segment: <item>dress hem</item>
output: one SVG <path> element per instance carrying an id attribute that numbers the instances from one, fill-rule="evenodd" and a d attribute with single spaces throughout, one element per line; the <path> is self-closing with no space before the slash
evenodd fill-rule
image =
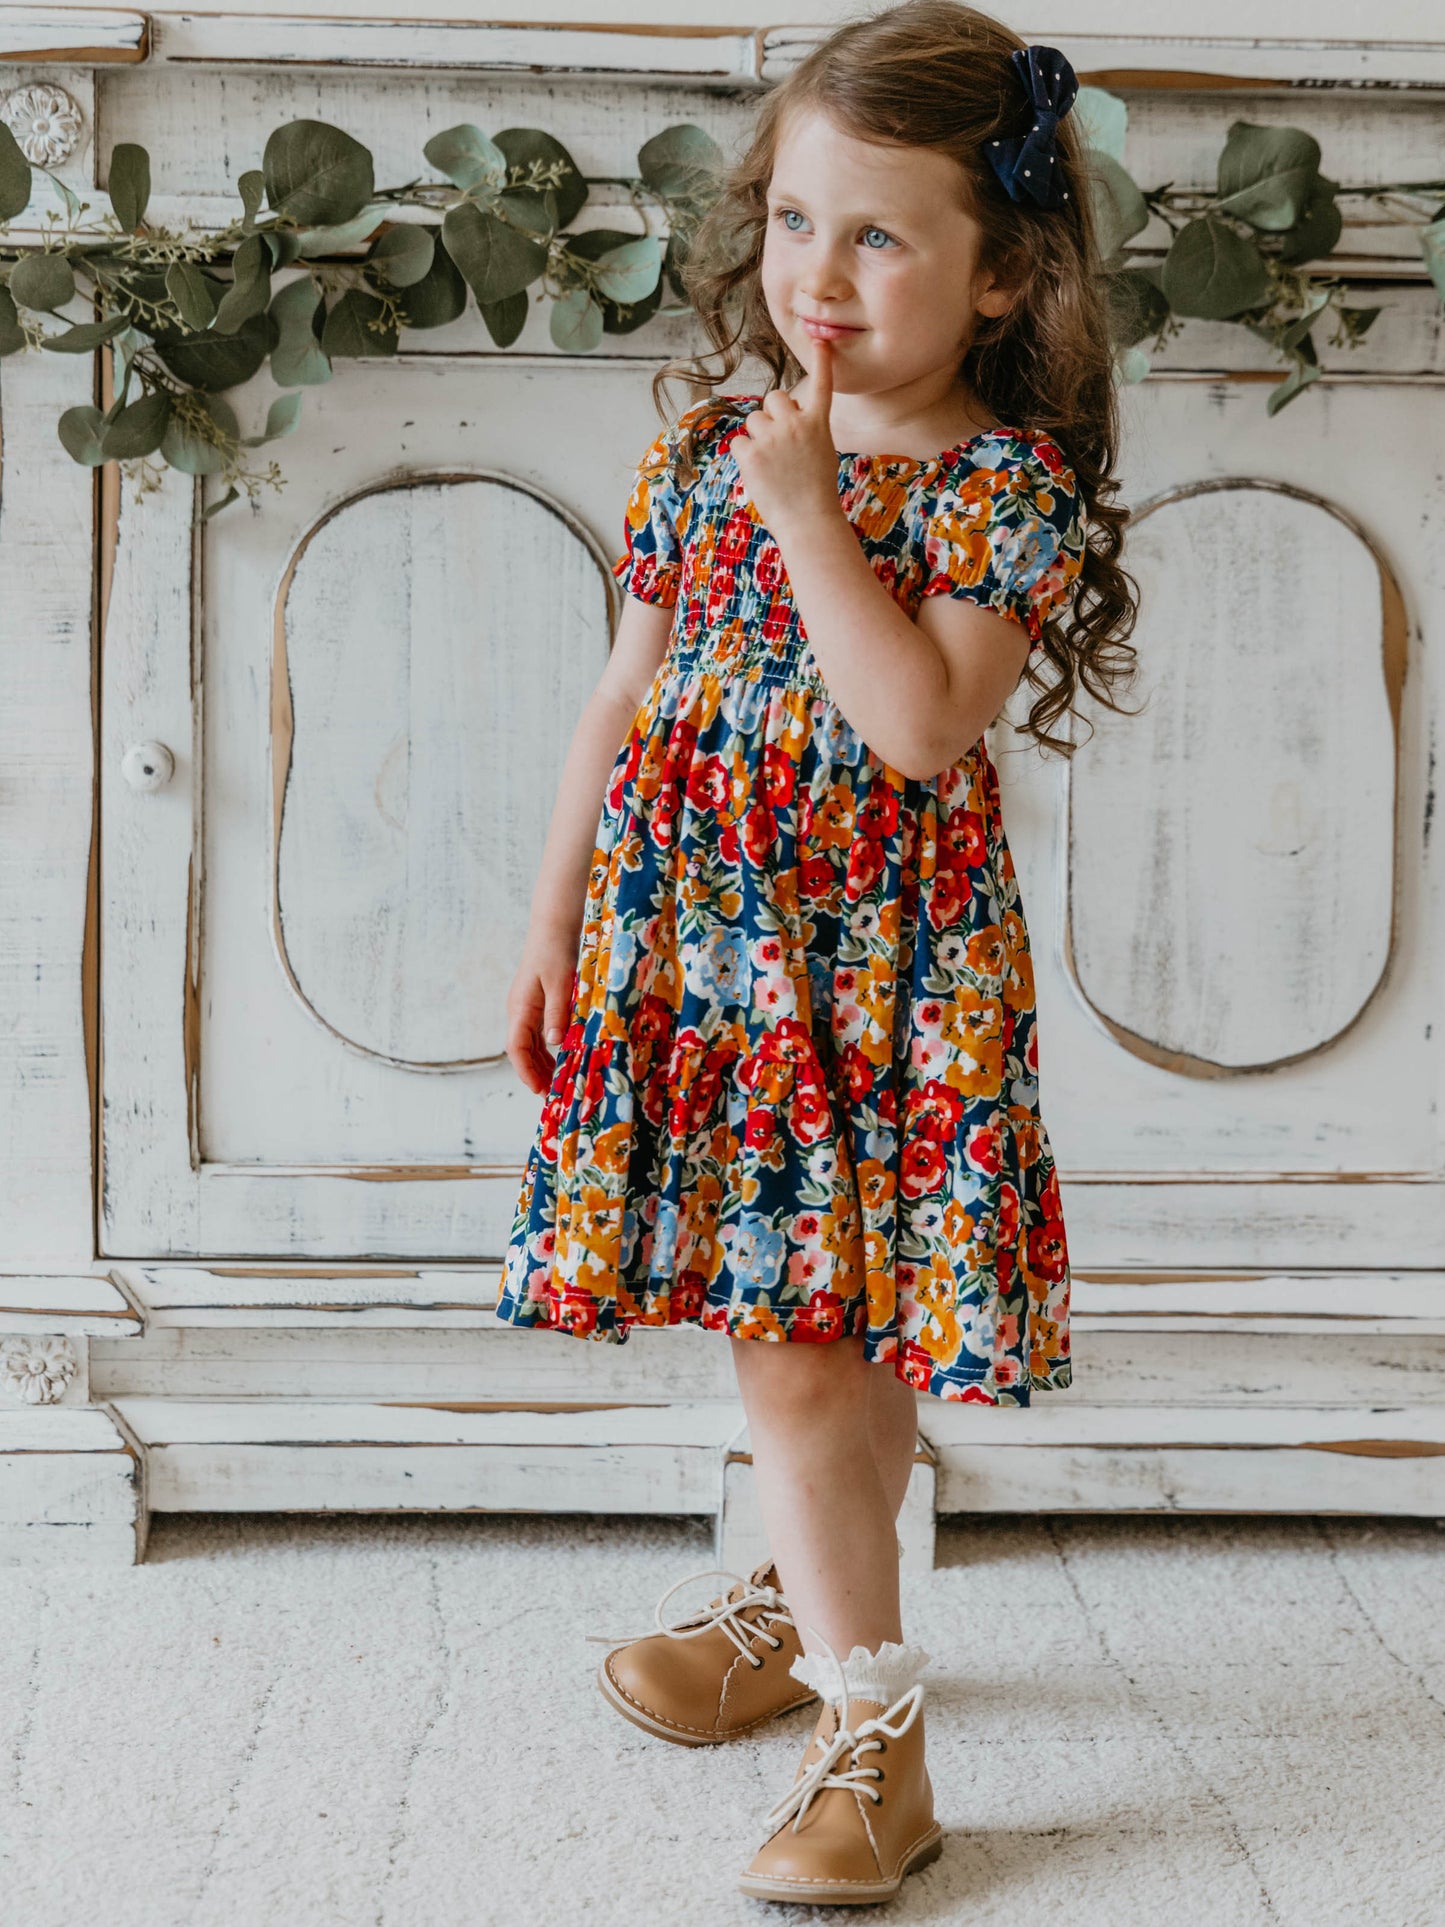
<path id="1" fill-rule="evenodd" d="M 597 1315 L 598 1299 L 581 1291 L 569 1303 L 556 1291 L 542 1300 L 518 1302 L 504 1291 L 495 1307 L 498 1321 L 520 1330 L 548 1332 L 601 1343 L 625 1344 L 634 1329 L 669 1329 L 687 1325 L 757 1342 L 804 1344 L 834 1343 L 849 1336 L 862 1338 L 866 1362 L 893 1365 L 895 1375 L 915 1389 L 948 1401 L 981 1403 L 1003 1407 L 1027 1407 L 1032 1393 L 1072 1388 L 1072 1358 L 1057 1359 L 1047 1372 L 1029 1372 L 1016 1382 L 1000 1384 L 988 1369 L 972 1374 L 935 1370 L 928 1349 L 914 1340 L 899 1341 L 894 1333 L 872 1333 L 864 1324 L 849 1329 L 841 1308 L 798 1306 L 776 1310 L 747 1304 L 687 1311 L 662 1317 L 643 1314 L 601 1321 Z M 529 1315 L 528 1307 L 535 1302 L 536 1315 Z"/>

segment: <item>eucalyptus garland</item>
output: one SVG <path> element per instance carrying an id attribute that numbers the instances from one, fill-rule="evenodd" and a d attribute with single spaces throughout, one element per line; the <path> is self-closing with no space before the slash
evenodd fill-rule
<path id="1" fill-rule="evenodd" d="M 1238 322 L 1282 355 L 1288 372 L 1266 401 L 1271 417 L 1318 378 L 1321 372 L 1314 330 L 1330 321 L 1332 347 L 1357 346 L 1382 310 L 1348 303 L 1345 279 L 1303 265 L 1330 256 L 1344 228 L 1339 201 L 1346 197 L 1376 203 L 1394 219 L 1419 224 L 1419 243 L 1430 278 L 1445 297 L 1445 205 L 1423 206 L 1445 192 L 1445 180 L 1348 188 L 1322 175 L 1320 143 L 1303 129 L 1233 122 L 1218 160 L 1215 192 L 1141 188 L 1123 166 L 1126 103 L 1101 89 L 1080 90 L 1078 105 L 1088 136 L 1094 209 L 1121 379 L 1139 380 L 1149 371 L 1146 339 L 1157 349 L 1191 317 Z M 1165 221 L 1172 238 L 1162 261 L 1133 263 L 1127 243 L 1145 229 L 1153 215 Z"/>
<path id="2" fill-rule="evenodd" d="M 533 291 L 550 300 L 550 338 L 562 352 L 579 353 L 689 306 L 681 272 L 700 221 L 715 198 L 725 159 L 714 140 L 693 124 L 668 126 L 639 149 L 635 177 L 585 177 L 561 142 L 540 129 L 512 128 L 490 136 L 465 123 L 431 137 L 422 153 L 441 178 L 376 189 L 371 151 L 339 127 L 306 118 L 281 125 L 266 140 L 261 167 L 239 175 L 240 217 L 221 229 L 176 232 L 149 220 L 150 156 L 135 142 L 114 146 L 107 171 L 108 212 L 82 225 L 90 206 L 48 170 L 32 165 L 0 121 L 0 357 L 33 348 L 80 355 L 108 347 L 115 375 L 112 405 L 67 408 L 57 424 L 62 446 L 83 466 L 118 460 L 141 495 L 159 483 L 164 467 L 230 484 L 205 515 L 284 480 L 276 464 L 254 470 L 246 455 L 296 430 L 304 388 L 328 381 L 338 360 L 395 355 L 401 330 L 439 327 L 462 315 L 471 296 L 499 349 L 518 340 Z M 1445 296 L 1445 205 L 1427 206 L 1445 180 L 1346 188 L 1322 175 L 1320 144 L 1303 130 L 1233 122 L 1220 155 L 1214 193 L 1138 186 L 1123 164 L 1126 103 L 1101 89 L 1082 88 L 1078 99 L 1120 380 L 1141 380 L 1155 351 L 1191 317 L 1237 322 L 1271 345 L 1287 370 L 1266 404 L 1271 416 L 1320 376 L 1315 329 L 1330 320 L 1332 347 L 1356 346 L 1381 310 L 1350 304 L 1345 279 L 1305 265 L 1326 260 L 1342 235 L 1341 199 L 1371 200 L 1418 227 L 1427 272 Z M 596 227 L 570 231 L 594 184 L 623 185 L 641 231 Z M 267 367 L 278 388 L 261 434 L 245 435 L 225 394 Z M 29 207 L 36 173 L 47 175 L 65 210 L 47 212 L 39 246 L 6 240 L 4 229 Z M 1140 260 L 1129 245 L 1157 215 L 1171 232 L 1163 260 Z M 397 218 L 408 207 L 440 218 Z"/>
<path id="3" fill-rule="evenodd" d="M 421 180 L 377 190 L 371 152 L 342 129 L 303 118 L 276 128 L 265 144 L 261 168 L 239 175 L 240 218 L 220 230 L 178 233 L 145 219 L 151 191 L 149 155 L 135 142 L 115 145 L 106 177 L 110 208 L 98 222 L 80 225 L 89 205 L 49 174 L 66 212 L 48 212 L 41 247 L 7 254 L 0 230 L 0 357 L 30 348 L 83 355 L 107 345 L 114 357 L 115 399 L 104 413 L 92 405 L 68 408 L 57 423 L 61 443 L 79 464 L 129 463 L 141 494 L 160 482 L 162 466 L 232 484 L 206 515 L 282 479 L 276 466 L 251 470 L 245 454 L 295 430 L 304 387 L 326 382 L 337 359 L 395 356 L 400 330 L 439 327 L 459 317 L 473 296 L 494 343 L 504 349 L 520 336 L 534 285 L 551 298 L 550 339 L 569 354 L 592 351 L 607 333 L 628 333 L 658 314 L 689 311 L 679 274 L 699 219 L 714 196 L 724 156 L 707 133 L 689 123 L 665 128 L 640 148 L 637 176 L 623 180 L 641 232 L 598 227 L 566 232 L 587 200 L 590 186 L 561 142 L 539 129 L 516 128 L 489 137 L 470 124 L 437 133 L 422 150 L 446 184 Z M 12 222 L 31 201 L 32 165 L 0 122 L 0 223 Z M 245 436 L 224 393 L 248 381 L 266 364 L 283 394 L 272 403 L 262 433 Z M 403 206 L 436 212 L 439 221 L 393 218 Z M 79 298 L 94 318 L 73 321 L 63 312 Z M 274 273 L 300 269 L 273 290 Z M 43 329 L 42 317 L 63 323 L 59 333 Z"/>

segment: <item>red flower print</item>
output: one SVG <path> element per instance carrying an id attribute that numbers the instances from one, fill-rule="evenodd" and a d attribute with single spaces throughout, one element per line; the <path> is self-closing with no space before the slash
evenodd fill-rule
<path id="1" fill-rule="evenodd" d="M 728 802 L 730 786 L 727 768 L 719 757 L 709 756 L 700 759 L 692 765 L 687 782 L 687 796 L 697 808 L 713 811 L 721 810 Z"/>
<path id="2" fill-rule="evenodd" d="M 807 1305 L 799 1308 L 794 1312 L 790 1337 L 807 1342 L 828 1342 L 843 1334 L 843 1311 L 841 1298 L 834 1292 L 820 1288 L 813 1291 Z"/>
<path id="3" fill-rule="evenodd" d="M 826 1094 L 820 1087 L 810 1084 L 796 1090 L 788 1112 L 788 1124 L 791 1134 L 798 1143 L 808 1145 L 818 1143 L 828 1136 L 832 1125 L 831 1111 Z"/>
<path id="4" fill-rule="evenodd" d="M 903 1341 L 900 1350 L 902 1369 L 900 1375 L 908 1385 L 917 1390 L 927 1391 L 932 1375 L 932 1360 L 928 1352 L 912 1339 Z"/>
<path id="5" fill-rule="evenodd" d="M 847 894 L 850 899 L 857 899 L 866 895 L 876 884 L 884 869 L 883 844 L 861 837 L 852 844 L 847 875 Z"/>
<path id="6" fill-rule="evenodd" d="M 938 841 L 939 863 L 974 868 L 981 866 L 987 859 L 987 841 L 983 819 L 974 811 L 959 809 L 951 812 L 941 828 Z"/>
<path id="7" fill-rule="evenodd" d="M 685 1271 L 673 1283 L 669 1292 L 669 1323 L 697 1318 L 702 1310 L 705 1290 L 704 1281 L 697 1273 Z"/>
<path id="8" fill-rule="evenodd" d="M 926 1138 L 916 1137 L 905 1142 L 901 1157 L 900 1186 L 905 1197 L 914 1199 L 931 1194 L 941 1188 L 946 1172 L 946 1159 L 939 1145 Z"/>
<path id="9" fill-rule="evenodd" d="M 966 1133 L 964 1147 L 964 1156 L 970 1168 L 995 1176 L 1001 1168 L 1002 1158 L 1001 1132 L 995 1123 L 976 1126 Z"/>
<path id="10" fill-rule="evenodd" d="M 906 1119 L 908 1132 L 937 1143 L 946 1143 L 954 1136 L 964 1112 L 964 1101 L 961 1094 L 937 1079 L 930 1079 L 910 1101 Z"/>
<path id="11" fill-rule="evenodd" d="M 553 1286 L 546 1291 L 547 1321 L 549 1326 L 578 1335 L 590 1334 L 596 1327 L 598 1308 L 597 1300 L 590 1294 L 573 1287 L 558 1288 Z"/>
<path id="12" fill-rule="evenodd" d="M 866 798 L 855 814 L 858 834 L 880 840 L 893 833 L 898 824 L 899 800 L 897 792 L 881 781 L 874 781 Z"/>
<path id="13" fill-rule="evenodd" d="M 743 842 L 749 861 L 760 867 L 772 853 L 777 837 L 776 821 L 770 809 L 759 803 L 748 810 L 743 821 Z"/>
<path id="14" fill-rule="evenodd" d="M 1066 1251 L 1062 1225 L 1057 1221 L 1047 1221 L 1042 1225 L 1030 1228 L 1027 1241 L 1028 1263 L 1031 1271 L 1051 1284 L 1059 1282 L 1063 1279 L 1066 1267 Z"/>
<path id="15" fill-rule="evenodd" d="M 959 1395 L 959 1402 L 989 1405 L 995 1405 L 998 1401 L 979 1385 L 971 1384 L 964 1387 Z"/>
<path id="16" fill-rule="evenodd" d="M 777 1119 L 769 1109 L 755 1108 L 748 1111 L 744 1134 L 744 1143 L 761 1150 L 769 1149 L 778 1135 Z"/>
<path id="17" fill-rule="evenodd" d="M 765 749 L 759 784 L 760 792 L 768 804 L 774 808 L 785 807 L 793 796 L 796 785 L 796 765 L 777 744 L 768 744 Z"/>
<path id="18" fill-rule="evenodd" d="M 855 1043 L 851 1042 L 844 1047 L 837 1060 L 844 1088 L 851 1099 L 857 1101 L 866 1096 L 873 1086 L 875 1075 L 874 1068 Z"/>

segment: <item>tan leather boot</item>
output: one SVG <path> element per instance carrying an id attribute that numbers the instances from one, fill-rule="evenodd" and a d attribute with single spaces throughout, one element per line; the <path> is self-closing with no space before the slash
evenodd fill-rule
<path id="1" fill-rule="evenodd" d="M 660 1738 L 684 1745 L 711 1745 L 745 1734 L 780 1713 L 813 1701 L 816 1693 L 791 1676 L 790 1666 L 802 1647 L 770 1561 L 745 1578 L 722 1569 L 690 1575 L 664 1594 L 655 1612 L 659 1631 L 617 1645 L 602 1660 L 597 1681 L 608 1702 L 629 1721 Z M 672 1595 L 695 1579 L 714 1576 L 734 1581 L 728 1592 L 677 1624 L 666 1624 L 663 1611 Z"/>
<path id="2" fill-rule="evenodd" d="M 939 1857 L 943 1832 L 934 1817 L 932 1789 L 924 1760 L 923 1687 L 917 1683 L 890 1706 L 864 1699 L 826 1705 L 790 1788 L 765 1819 L 775 1829 L 740 1878 L 741 1891 L 755 1898 L 796 1903 L 862 1905 L 894 1897 L 906 1875 Z"/>

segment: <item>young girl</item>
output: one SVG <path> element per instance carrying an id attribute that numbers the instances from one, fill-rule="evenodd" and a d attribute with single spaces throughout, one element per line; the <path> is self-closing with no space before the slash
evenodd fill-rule
<path id="1" fill-rule="evenodd" d="M 511 991 L 508 1056 L 545 1105 L 525 1172 L 498 1309 L 511 1324 L 623 1342 L 633 1327 L 694 1323 L 730 1337 L 773 1562 L 698 1613 L 608 1653 L 599 1680 L 615 1708 L 662 1739 L 713 1744 L 819 1694 L 819 1723 L 741 1885 L 763 1899 L 853 1903 L 887 1897 L 941 1845 L 923 1753 L 921 1651 L 903 1642 L 895 1527 L 916 1447 L 916 1393 L 1010 1407 L 1070 1383 L 1068 1258 L 1054 1160 L 1039 1109 L 1032 959 L 984 733 L 1023 674 L 1041 691 L 1026 724 L 1042 745 L 1083 684 L 1102 701 L 1129 666 L 1134 587 L 1117 562 L 1127 511 L 1113 504 L 1114 387 L 1068 63 L 954 0 L 912 0 L 839 29 L 762 101 L 755 137 L 695 241 L 687 285 L 722 367 L 683 370 L 711 385 L 752 354 L 775 378 L 764 394 L 708 394 L 658 436 L 639 464 L 616 572 L 629 592 L 608 665 L 577 729 L 550 828 L 524 956 Z"/>

